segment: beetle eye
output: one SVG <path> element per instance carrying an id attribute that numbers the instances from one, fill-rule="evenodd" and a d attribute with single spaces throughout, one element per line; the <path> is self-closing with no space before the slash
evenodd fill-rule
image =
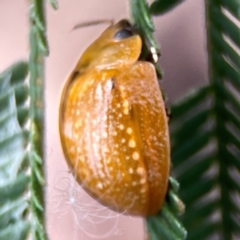
<path id="1" fill-rule="evenodd" d="M 121 29 L 117 32 L 116 33 L 114 37 L 114 39 L 119 40 L 123 39 L 128 38 L 134 35 L 133 31 L 129 29 L 124 28 L 126 29 Z"/>

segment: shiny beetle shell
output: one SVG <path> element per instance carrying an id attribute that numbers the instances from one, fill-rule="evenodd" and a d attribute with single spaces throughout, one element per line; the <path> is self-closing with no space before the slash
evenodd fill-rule
<path id="1" fill-rule="evenodd" d="M 168 185 L 170 162 L 169 135 L 167 119 L 164 103 L 159 88 L 154 66 L 150 63 L 138 60 L 141 50 L 142 42 L 140 37 L 127 20 L 123 20 L 109 27 L 103 32 L 101 36 L 90 45 L 83 54 L 69 78 L 63 91 L 60 107 L 60 134 L 63 151 L 68 164 L 75 178 L 88 193 L 101 203 L 116 211 L 127 214 L 143 216 L 152 215 L 159 211 L 164 201 Z"/>

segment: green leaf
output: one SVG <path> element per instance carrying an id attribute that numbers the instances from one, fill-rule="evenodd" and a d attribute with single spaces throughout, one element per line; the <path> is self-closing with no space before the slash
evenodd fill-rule
<path id="1" fill-rule="evenodd" d="M 163 14 L 167 12 L 175 7 L 179 4 L 185 1 L 183 0 L 156 0 L 151 4 L 150 9 L 150 13 L 154 15 L 158 15 Z"/>
<path id="2" fill-rule="evenodd" d="M 14 223 L 10 225 L 12 226 L 7 226 L 4 230 L 0 232 L 0 239 L 3 240 L 10 239 L 19 240 L 23 240 L 27 239 L 27 236 L 29 232 L 29 222 L 27 221 L 19 221 Z"/>
<path id="3" fill-rule="evenodd" d="M 28 72 L 28 65 L 24 62 L 19 62 L 8 69 L 0 75 L 0 239 L 25 239 L 29 231 L 30 226 L 27 220 L 28 202 L 26 195 L 29 189 L 29 177 L 27 173 L 26 152 L 28 133 L 24 126 L 28 117 L 27 96 L 27 90 L 26 79 Z M 27 109 L 20 117 L 19 113 L 22 108 Z"/>
<path id="4" fill-rule="evenodd" d="M 58 2 L 55 0 L 49 0 L 50 3 L 53 8 L 53 9 L 57 10 L 58 8 Z"/>
<path id="5" fill-rule="evenodd" d="M 38 49 L 39 47 L 39 49 L 44 56 L 48 55 L 49 53 L 46 36 L 45 35 L 46 28 L 45 25 L 45 14 L 43 4 L 44 4 L 42 0 L 32 0 L 33 3 L 29 13 L 30 15 L 31 27 L 30 32 L 35 35 L 35 44 Z M 32 48 L 32 49 L 30 50 L 35 51 L 37 50 Z M 30 36 L 30 41 L 32 40 Z"/>

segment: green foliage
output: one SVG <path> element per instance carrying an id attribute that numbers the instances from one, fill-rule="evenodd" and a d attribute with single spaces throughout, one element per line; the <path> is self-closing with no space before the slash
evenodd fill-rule
<path id="1" fill-rule="evenodd" d="M 138 32 L 142 38 L 143 42 L 142 50 L 141 54 L 140 59 L 148 60 L 148 61 L 153 63 L 156 69 L 158 77 L 160 80 L 162 77 L 162 73 L 157 61 L 160 54 L 160 49 L 158 45 L 153 36 L 154 29 L 154 25 L 153 23 L 150 15 L 148 6 L 145 0 L 131 0 L 130 2 L 132 19 L 135 24 L 137 28 Z M 153 55 L 156 55 L 155 59 L 154 60 Z"/>
<path id="2" fill-rule="evenodd" d="M 161 211 L 155 216 L 150 217 L 146 218 L 146 225 L 148 229 L 149 240 L 156 240 L 160 239 L 165 240 L 186 239 L 187 232 L 179 221 L 177 216 L 184 211 L 184 206 L 177 194 L 178 188 L 178 184 L 176 180 L 170 177 L 169 182 L 169 187 L 165 202 L 163 206 Z M 145 0 L 134 0 L 130 1 L 132 13 L 132 17 L 135 24 L 143 40 L 143 47 L 142 54 L 141 58 L 148 61 L 152 62 L 154 64 L 159 77 L 161 78 L 162 76 L 161 72 L 156 59 L 149 59 L 149 56 L 153 56 L 155 54 L 159 54 L 159 48 L 153 37 L 154 27 L 152 20 L 150 15 L 149 8 Z"/>
<path id="3" fill-rule="evenodd" d="M 27 174 L 28 167 L 26 147 L 27 149 L 28 132 L 24 127 L 28 117 L 28 112 L 29 110 L 27 105 L 28 91 L 26 83 L 26 79 L 28 72 L 28 68 L 27 63 L 19 62 L 8 69 L 0 75 L 0 240 L 10 239 L 21 240 L 26 238 L 30 227 L 27 219 L 28 207 L 28 200 L 26 194 L 29 187 L 29 174 Z"/>
<path id="4" fill-rule="evenodd" d="M 209 67 L 209 85 L 194 91 L 172 107 L 171 136 L 173 168 L 173 172 L 181 184 L 180 191 L 176 179 L 170 178 L 169 188 L 163 208 L 157 215 L 146 219 L 146 223 L 150 240 L 173 240 L 186 238 L 186 228 L 188 232 L 188 239 L 216 239 L 223 240 L 240 238 L 240 158 L 240 61 L 239 50 L 240 46 L 239 11 L 239 0 L 212 0 L 206 2 L 206 20 L 208 43 Z M 30 44 L 31 50 L 28 71 L 28 65 L 23 62 L 17 63 L 0 75 L 0 240 L 12 239 L 17 240 L 26 239 L 30 232 L 33 239 L 47 239 L 44 223 L 44 201 L 43 128 L 43 56 L 49 53 L 45 33 L 45 21 L 43 0 L 33 0 L 33 4 L 30 10 Z M 159 48 L 153 37 L 154 26 L 150 15 L 163 14 L 179 4 L 184 0 L 156 0 L 149 7 L 145 0 L 130 0 L 132 17 L 144 41 L 142 58 L 152 61 L 155 65 L 160 78 L 161 73 L 156 60 L 150 56 L 159 54 Z M 184 206 L 177 194 L 178 190 L 186 206 L 186 212 L 181 216 L 182 225 L 178 219 L 178 215 L 184 211 Z M 30 74 L 30 84 L 29 90 L 25 82 L 29 70 Z M 53 7 L 57 8 L 56 0 L 49 0 Z M 30 123 L 30 131 L 26 129 L 26 123 Z"/>
<path id="5" fill-rule="evenodd" d="M 31 193 L 30 202 L 30 208 L 32 216 L 31 233 L 33 239 L 39 239 L 43 240 L 47 239 L 45 228 L 44 189 L 45 184 L 44 169 L 44 148 L 43 150 L 44 142 L 43 126 L 44 118 L 44 110 L 43 97 L 44 81 L 43 77 L 44 71 L 43 64 L 44 60 L 44 56 L 48 54 L 47 41 L 45 35 L 45 29 L 44 2 L 41 0 L 33 0 L 33 6 L 30 10 L 30 19 L 31 23 L 30 30 L 30 48 L 31 48 L 29 61 L 30 83 L 29 96 L 30 94 L 30 109 L 29 113 L 30 121 L 30 127 L 29 142 L 30 146 L 29 153 L 29 161 L 31 169 L 30 182 L 31 180 L 30 189 Z"/>
<path id="6" fill-rule="evenodd" d="M 58 8 L 58 4 L 57 1 L 53 0 L 49 0 L 50 3 L 55 10 L 59 9 Z"/>
<path id="7" fill-rule="evenodd" d="M 186 205 L 186 212 L 182 217 L 183 224 L 188 229 L 188 239 L 238 239 L 240 236 L 240 223 L 239 219 L 240 213 L 239 195 L 240 191 L 240 115 L 240 56 L 236 49 L 240 47 L 240 30 L 236 23 L 238 17 L 236 1 L 222 1 L 215 0 L 206 2 L 206 13 L 208 44 L 210 82 L 209 86 L 206 86 L 187 97 L 182 101 L 172 107 L 173 120 L 171 124 L 172 157 L 174 165 L 174 172 L 181 185 L 180 195 Z"/>
<path id="8" fill-rule="evenodd" d="M 181 185 L 180 196 L 186 205 L 186 212 L 181 219 L 188 232 L 188 239 L 237 239 L 240 235 L 240 225 L 239 221 L 240 211 L 239 197 L 240 189 L 240 159 L 240 103 L 240 58 L 239 54 L 240 42 L 239 16 L 238 10 L 240 6 L 236 1 L 215 0 L 206 2 L 206 15 L 208 43 L 210 84 L 196 91 L 172 107 L 171 135 L 173 171 Z M 156 216 L 147 219 L 147 223 L 150 239 L 183 239 L 184 236 L 174 236 L 174 229 L 163 225 L 172 218 L 167 217 L 163 224 L 165 205 L 161 212 Z M 145 6 L 144 12 L 145 18 L 152 14 L 161 14 L 182 1 L 171 1 L 157 0 L 150 5 L 150 10 Z M 148 28 L 142 23 L 139 5 L 141 1 L 136 1 L 134 15 L 142 30 L 142 35 L 148 39 L 154 28 Z M 151 46 L 157 47 L 151 42 Z M 166 205 L 169 199 L 167 195 Z"/>
<path id="9" fill-rule="evenodd" d="M 48 52 L 45 35 L 45 27 L 43 1 L 39 0 L 34 0 L 30 12 L 30 20 L 31 24 L 30 33 L 30 48 L 31 46 L 29 66 L 25 63 L 21 62 L 6 70 L 0 77 L 0 160 L 0 240 L 12 239 L 17 240 L 27 239 L 31 232 L 31 239 L 47 239 L 45 231 L 44 216 L 44 193 L 43 189 L 44 185 L 43 150 L 43 58 Z M 29 88 L 27 88 L 26 81 L 26 77 L 29 72 Z"/>
<path id="10" fill-rule="evenodd" d="M 146 220 L 146 225 L 148 229 L 149 240 L 158 240 L 160 239 L 165 240 L 186 239 L 187 233 L 185 229 L 179 221 L 176 216 L 184 212 L 184 206 L 182 202 L 178 197 L 177 193 L 179 189 L 179 185 L 177 181 L 171 177 L 169 179 L 169 189 L 167 194 L 166 199 L 161 211 L 155 216 L 147 217 Z"/>
<path id="11" fill-rule="evenodd" d="M 150 9 L 150 13 L 153 15 L 158 15 L 163 14 L 167 12 L 178 5 L 179 4 L 183 2 L 185 0 L 155 0 L 151 5 L 149 9 Z"/>

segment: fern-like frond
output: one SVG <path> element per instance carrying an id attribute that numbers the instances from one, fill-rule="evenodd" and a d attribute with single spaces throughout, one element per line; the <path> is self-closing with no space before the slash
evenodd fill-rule
<path id="1" fill-rule="evenodd" d="M 186 239 L 187 233 L 185 229 L 177 217 L 180 214 L 184 213 L 185 208 L 182 202 L 178 196 L 179 184 L 174 178 L 170 177 L 169 182 L 169 189 L 166 198 L 166 200 L 161 210 L 157 215 L 146 218 L 146 224 L 148 231 L 148 239 L 151 240 L 173 240 L 177 239 L 179 240 Z"/>
<path id="2" fill-rule="evenodd" d="M 31 169 L 30 182 L 30 189 L 31 193 L 30 202 L 30 209 L 32 216 L 31 231 L 33 239 L 39 239 L 44 240 L 48 238 L 45 230 L 45 224 L 44 188 L 45 184 L 44 171 L 44 158 L 43 160 L 44 151 L 43 147 L 44 143 L 43 125 L 44 121 L 44 104 L 43 97 L 44 81 L 43 77 L 44 71 L 44 56 L 48 54 L 48 48 L 45 33 L 45 22 L 44 1 L 40 0 L 33 0 L 33 5 L 29 12 L 31 25 L 30 26 L 30 48 L 31 48 L 29 61 L 30 83 L 30 87 L 29 91 L 30 97 L 30 109 L 29 113 L 30 123 L 29 146 L 29 161 Z"/>
<path id="3" fill-rule="evenodd" d="M 146 218 L 146 224 L 148 231 L 148 239 L 151 240 L 166 240 L 177 240 L 175 239 L 181 240 L 186 238 L 187 232 L 178 219 L 178 215 L 184 212 L 184 206 L 177 194 L 178 190 L 178 184 L 176 180 L 170 177 L 169 182 L 169 187 L 165 202 L 160 212 L 155 216 L 150 217 Z M 132 16 L 134 22 L 142 38 L 143 42 L 143 46 L 141 58 L 148 61 L 152 62 L 155 66 L 159 78 L 162 77 L 160 68 L 159 68 L 157 60 L 158 60 L 158 55 L 160 50 L 156 42 L 153 37 L 154 27 L 150 14 L 150 10 L 148 5 L 145 0 L 130 0 Z"/>
<path id="4" fill-rule="evenodd" d="M 11 239 L 20 240 L 25 239 L 29 231 L 30 225 L 27 219 L 28 200 L 26 194 L 29 187 L 29 174 L 27 174 L 28 167 L 27 158 L 27 146 L 28 132 L 24 127 L 25 124 L 28 117 L 29 106 L 27 105 L 28 91 L 26 83 L 26 79 L 28 72 L 28 68 L 27 63 L 21 62 L 14 65 L 0 75 L 0 240 Z"/>
<path id="5" fill-rule="evenodd" d="M 151 17 L 149 7 L 145 0 L 130 0 L 131 14 L 133 20 L 136 25 L 138 32 L 142 38 L 142 49 L 140 59 L 148 60 L 148 61 L 153 63 L 155 67 L 158 77 L 160 80 L 162 77 L 162 73 L 160 68 L 158 64 L 158 55 L 160 55 L 160 48 L 153 36 L 154 29 L 154 25 L 152 20 Z"/>
<path id="6" fill-rule="evenodd" d="M 236 9 L 237 5 L 236 1 L 214 1 L 206 1 L 206 13 L 209 61 L 210 85 L 199 90 L 187 97 L 172 108 L 173 120 L 171 124 L 172 146 L 172 154 L 174 165 L 174 171 L 181 185 L 180 195 L 186 205 L 186 213 L 182 216 L 183 223 L 186 227 L 188 231 L 188 239 L 238 239 L 240 236 L 240 205 L 239 201 L 240 195 L 240 102 L 240 62 L 239 49 L 240 45 L 239 22 Z"/>
<path id="7" fill-rule="evenodd" d="M 47 238 L 44 223 L 44 192 L 43 188 L 45 183 L 44 179 L 43 162 L 43 84 L 43 57 L 48 53 L 48 49 L 45 34 L 45 27 L 44 4 L 42 0 L 33 0 L 29 10 L 30 20 L 30 57 L 29 64 L 21 62 L 6 70 L 0 77 L 0 240 L 12 239 L 17 240 L 23 240 L 29 238 L 43 240 Z M 26 85 L 25 78 L 29 72 L 29 86 Z M 54 7 L 57 7 L 55 0 L 49 0 Z M 27 124 L 28 128 L 24 128 Z"/>

